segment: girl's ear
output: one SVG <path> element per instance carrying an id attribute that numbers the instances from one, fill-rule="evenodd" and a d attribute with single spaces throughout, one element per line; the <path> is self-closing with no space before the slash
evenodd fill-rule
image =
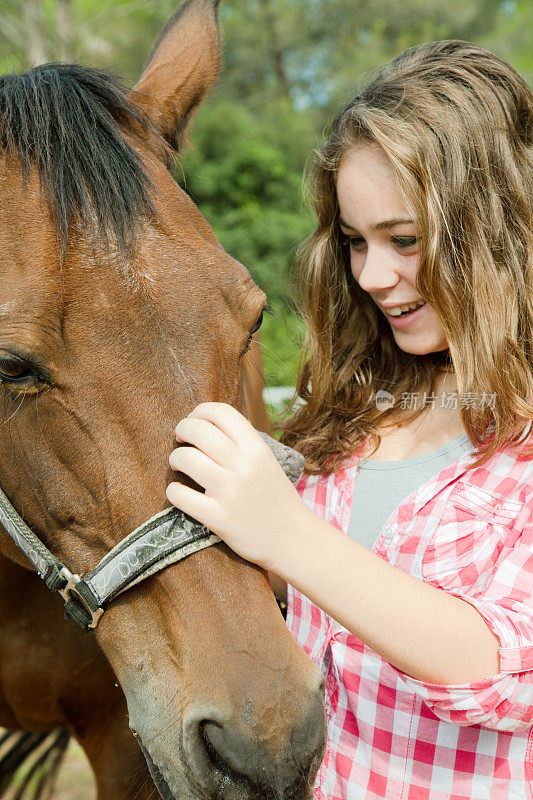
<path id="1" fill-rule="evenodd" d="M 150 54 L 141 77 L 128 98 L 136 106 L 151 120 L 159 133 L 174 150 L 178 151 L 182 145 L 191 117 L 217 78 L 221 60 L 221 41 L 218 14 L 219 0 L 185 0 L 174 13 L 162 30 Z"/>

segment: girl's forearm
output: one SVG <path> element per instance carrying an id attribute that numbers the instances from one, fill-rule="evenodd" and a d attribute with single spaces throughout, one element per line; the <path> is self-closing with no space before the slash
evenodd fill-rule
<path id="1" fill-rule="evenodd" d="M 492 676 L 499 672 L 498 640 L 475 608 L 466 602 L 405 573 L 385 561 L 317 517 L 310 513 L 307 524 L 292 534 L 278 550 L 272 568 L 276 574 L 293 585 L 340 624 L 389 662 L 415 679 L 436 684 L 462 684 Z"/>

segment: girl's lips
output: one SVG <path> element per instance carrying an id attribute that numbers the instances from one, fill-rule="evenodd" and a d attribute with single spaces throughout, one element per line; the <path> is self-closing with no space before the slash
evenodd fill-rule
<path id="1" fill-rule="evenodd" d="M 426 303 L 406 315 L 396 316 L 391 315 L 385 311 L 385 315 L 387 319 L 394 327 L 401 328 L 405 328 L 417 321 L 424 312 L 427 304 Z"/>

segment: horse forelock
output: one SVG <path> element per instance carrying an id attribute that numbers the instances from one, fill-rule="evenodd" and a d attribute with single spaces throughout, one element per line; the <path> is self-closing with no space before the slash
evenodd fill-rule
<path id="1" fill-rule="evenodd" d="M 107 243 L 112 238 L 122 252 L 130 252 L 141 221 L 155 213 L 151 198 L 152 183 L 141 158 L 128 141 L 126 134 L 137 134 L 143 131 L 156 136 L 151 124 L 128 99 L 128 91 L 115 76 L 98 69 L 68 64 L 45 64 L 20 75 L 11 74 L 0 77 L 0 146 L 21 160 L 25 181 L 32 166 L 38 170 L 41 192 L 49 204 L 57 231 L 61 254 L 65 253 L 72 221 L 76 216 L 95 239 Z"/>

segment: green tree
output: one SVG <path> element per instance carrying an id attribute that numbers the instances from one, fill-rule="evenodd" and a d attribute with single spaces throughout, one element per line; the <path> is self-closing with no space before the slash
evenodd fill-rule
<path id="1" fill-rule="evenodd" d="M 504 57 L 531 82 L 533 75 L 531 38 L 533 9 L 529 0 L 394 0 L 241 0 L 222 0 L 220 10 L 224 40 L 224 70 L 218 85 L 199 112 L 190 135 L 192 147 L 183 152 L 175 176 L 197 202 L 226 249 L 245 264 L 267 294 L 279 318 L 264 321 L 266 371 L 272 383 L 293 383 L 302 329 L 291 308 L 291 265 L 296 247 L 312 228 L 313 221 L 301 198 L 301 176 L 307 156 L 321 140 L 328 120 L 352 96 L 356 83 L 370 71 L 408 47 L 436 39 L 458 38 L 480 42 Z M 0 66 L 6 71 L 24 69 L 39 60 L 67 57 L 120 72 L 130 84 L 138 77 L 156 35 L 178 4 L 176 0 L 0 0 Z"/>

